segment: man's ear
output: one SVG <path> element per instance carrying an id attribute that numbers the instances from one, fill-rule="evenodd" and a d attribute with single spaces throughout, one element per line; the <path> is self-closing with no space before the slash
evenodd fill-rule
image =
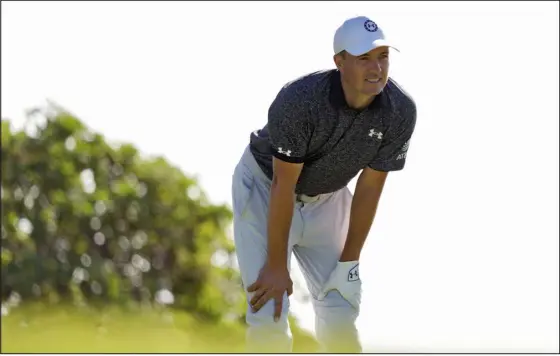
<path id="1" fill-rule="evenodd" d="M 343 66 L 343 61 L 339 59 L 337 60 L 335 60 L 335 64 L 337 69 L 340 70 L 342 70 Z"/>
<path id="2" fill-rule="evenodd" d="M 333 59 L 335 63 L 335 66 L 339 69 L 341 69 L 343 66 L 344 59 L 342 55 L 341 54 L 337 54 L 335 55 L 334 55 Z"/>

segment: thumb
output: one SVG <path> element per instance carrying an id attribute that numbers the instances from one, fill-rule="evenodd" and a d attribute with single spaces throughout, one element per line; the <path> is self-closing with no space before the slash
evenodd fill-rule
<path id="1" fill-rule="evenodd" d="M 329 286 L 327 285 L 318 293 L 317 298 L 318 300 L 322 300 L 326 297 L 327 293 L 333 288 L 329 288 Z"/>
<path id="2" fill-rule="evenodd" d="M 317 297 L 318 300 L 323 300 L 328 292 L 330 288 L 330 278 L 322 287 L 322 288 L 318 294 Z"/>

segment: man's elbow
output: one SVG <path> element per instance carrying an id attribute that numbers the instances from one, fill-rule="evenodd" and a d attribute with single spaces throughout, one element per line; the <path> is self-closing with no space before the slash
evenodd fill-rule
<path id="1" fill-rule="evenodd" d="M 359 177 L 357 183 L 357 188 L 360 187 L 365 190 L 372 190 L 377 191 L 382 190 L 388 175 L 388 172 L 378 171 L 372 169 L 367 166 L 362 172 Z"/>
<path id="2" fill-rule="evenodd" d="M 296 184 L 290 180 L 284 179 L 274 174 L 272 180 L 271 185 L 271 190 L 278 192 L 280 192 L 286 194 L 291 194 L 295 192 Z"/>

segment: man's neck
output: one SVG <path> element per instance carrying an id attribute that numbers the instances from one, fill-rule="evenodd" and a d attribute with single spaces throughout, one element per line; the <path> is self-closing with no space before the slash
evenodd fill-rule
<path id="1" fill-rule="evenodd" d="M 363 95 L 350 89 L 343 80 L 341 82 L 345 99 L 348 106 L 353 109 L 361 111 L 366 108 L 372 103 L 376 95 L 370 96 Z"/>

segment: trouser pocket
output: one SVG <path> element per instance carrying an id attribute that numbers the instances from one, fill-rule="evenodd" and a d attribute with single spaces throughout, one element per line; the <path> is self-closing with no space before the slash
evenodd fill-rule
<path id="1" fill-rule="evenodd" d="M 246 211 L 255 183 L 255 178 L 251 171 L 241 161 L 235 169 L 232 181 L 232 204 L 234 216 L 238 218 L 242 218 Z"/>

